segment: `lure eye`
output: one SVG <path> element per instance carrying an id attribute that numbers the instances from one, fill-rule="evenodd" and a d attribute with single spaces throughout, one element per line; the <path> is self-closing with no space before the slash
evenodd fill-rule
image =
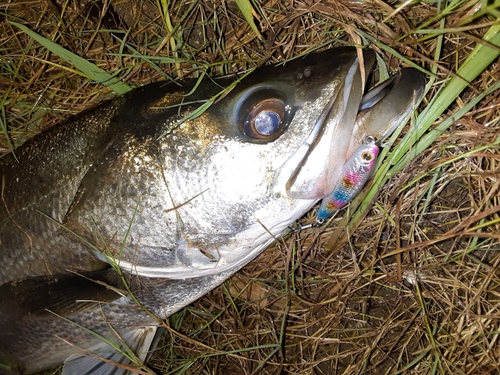
<path id="1" fill-rule="evenodd" d="M 245 135 L 254 139 L 263 141 L 275 139 L 277 135 L 280 135 L 283 129 L 285 114 L 285 105 L 282 100 L 273 98 L 274 99 L 266 99 L 261 101 L 252 107 L 248 112 L 243 122 L 242 130 Z"/>
<path id="2" fill-rule="evenodd" d="M 369 152 L 366 151 L 361 154 L 361 157 L 364 161 L 369 162 L 373 160 L 374 158 L 373 154 Z"/>

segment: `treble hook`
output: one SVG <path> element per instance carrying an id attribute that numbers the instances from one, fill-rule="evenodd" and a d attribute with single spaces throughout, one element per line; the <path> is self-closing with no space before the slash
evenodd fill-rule
<path id="1" fill-rule="evenodd" d="M 319 224 L 317 223 L 311 223 L 313 224 L 308 224 L 299 226 L 295 226 L 295 227 L 291 226 L 287 227 L 294 233 L 299 232 L 303 230 L 319 226 Z"/>

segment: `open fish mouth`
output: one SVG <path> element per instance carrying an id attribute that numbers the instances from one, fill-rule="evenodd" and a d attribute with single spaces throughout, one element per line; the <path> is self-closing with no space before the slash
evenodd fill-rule
<path id="1" fill-rule="evenodd" d="M 330 101 L 321 114 L 309 136 L 301 145 L 294 156 L 293 163 L 297 166 L 292 170 L 286 185 L 287 195 L 295 199 L 322 199 L 330 194 L 339 178 L 340 171 L 343 164 L 368 135 L 381 143 L 385 140 L 406 120 L 413 109 L 420 101 L 423 95 L 426 81 L 424 74 L 413 68 L 406 68 L 373 88 L 363 95 L 361 91 L 361 71 L 357 57 L 347 72 L 343 84 L 332 97 Z M 368 57 L 364 72 L 371 73 L 371 61 Z M 315 162 L 308 162 L 309 158 Z M 322 159 L 319 155 L 324 155 Z"/>

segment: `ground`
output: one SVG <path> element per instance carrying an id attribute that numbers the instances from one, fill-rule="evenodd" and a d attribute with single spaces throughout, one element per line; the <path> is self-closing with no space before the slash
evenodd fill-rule
<path id="1" fill-rule="evenodd" d="M 205 71 L 212 75 L 224 75 L 272 62 L 282 61 L 315 49 L 341 45 L 367 45 L 379 52 L 380 64 L 376 77 L 411 64 L 425 71 L 430 79 L 426 96 L 389 150 L 378 173 L 359 198 L 324 226 L 286 235 L 226 283 L 166 321 L 169 333 L 147 365 L 154 373 L 171 374 L 498 374 L 500 355 L 498 336 L 500 328 L 500 179 L 500 171 L 499 26 L 500 4 L 486 1 L 413 2 L 353 1 L 185 1 L 157 2 L 150 0 L 96 1 L 27 0 L 0 5 L 2 64 L 1 86 L 0 149 L 4 154 L 41 130 L 114 95 L 111 90 L 79 72 L 84 68 L 55 52 L 16 25 L 21 24 L 117 77 L 120 84 L 132 87 L 169 77 L 191 77 Z M 298 224 L 312 223 L 315 215 L 312 210 Z"/>

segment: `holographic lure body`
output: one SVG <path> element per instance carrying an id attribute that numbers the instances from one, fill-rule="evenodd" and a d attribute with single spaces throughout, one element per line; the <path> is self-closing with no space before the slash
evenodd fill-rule
<path id="1" fill-rule="evenodd" d="M 373 138 L 369 137 L 366 142 L 356 150 L 343 166 L 341 176 L 332 193 L 327 197 L 323 199 L 317 214 L 316 223 L 321 224 L 334 212 L 344 206 L 357 196 L 370 177 L 372 173 L 380 148 Z"/>

